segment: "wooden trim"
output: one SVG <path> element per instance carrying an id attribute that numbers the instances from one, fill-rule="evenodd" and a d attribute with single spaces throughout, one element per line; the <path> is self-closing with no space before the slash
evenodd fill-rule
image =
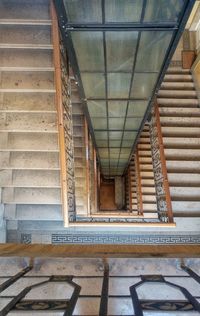
<path id="1" fill-rule="evenodd" d="M 164 146 L 163 142 L 161 125 L 160 120 L 160 116 L 158 103 L 156 101 L 155 108 L 155 115 L 157 131 L 157 135 L 158 139 L 160 154 L 161 166 L 163 178 L 163 184 L 165 192 L 166 198 L 167 210 L 167 214 L 169 221 L 169 223 L 173 223 L 174 222 L 173 217 L 172 207 L 170 191 L 169 186 L 167 171 L 165 155 L 164 150 Z"/>
<path id="2" fill-rule="evenodd" d="M 137 147 L 135 155 L 135 164 L 136 168 L 137 182 L 136 180 L 137 185 L 137 189 L 138 203 L 139 210 L 138 210 L 140 215 L 143 215 L 143 209 L 142 192 L 142 186 L 141 182 L 140 167 L 139 156 L 138 151 L 139 153 L 138 144 Z"/>
<path id="3" fill-rule="evenodd" d="M 130 227 L 152 227 L 150 228 L 154 227 L 167 228 L 165 227 L 175 228 L 177 224 L 173 223 L 155 222 L 142 222 L 144 223 L 136 222 L 112 222 L 81 222 L 75 221 L 77 222 L 71 222 L 69 223 L 69 227 L 116 227 L 117 230 L 117 228 Z M 133 218 L 133 217 L 134 216 L 130 217 Z"/>
<path id="4" fill-rule="evenodd" d="M 101 181 L 101 177 L 100 168 L 98 164 L 97 171 L 97 208 L 98 212 L 100 209 L 100 191 Z"/>
<path id="5" fill-rule="evenodd" d="M 94 245 L 86 245 L 82 244 L 78 245 L 77 244 L 69 245 L 35 244 L 18 244 L 10 243 L 8 244 L 0 244 L 0 257 L 11 257 L 15 256 L 18 257 L 46 257 L 46 258 L 50 257 L 59 258 L 57 257 L 68 258 L 78 257 L 83 258 L 89 258 L 93 257 L 100 258 L 108 257 L 109 258 L 113 257 L 126 258 L 194 258 L 200 258 L 200 245 L 172 245 L 174 244 L 166 245 L 100 245 L 102 244 Z"/>
<path id="6" fill-rule="evenodd" d="M 94 203 L 95 213 L 98 209 L 98 201 L 97 201 L 98 199 L 97 194 L 98 196 L 97 192 L 98 188 L 97 170 L 97 159 L 96 150 L 97 149 L 93 148 L 93 152 L 94 164 Z"/>
<path id="7" fill-rule="evenodd" d="M 129 210 L 132 211 L 132 193 L 131 178 L 131 172 L 130 168 L 131 168 L 129 165 L 128 172 L 128 187 L 129 193 L 128 191 L 129 195 Z"/>
<path id="8" fill-rule="evenodd" d="M 87 214 L 89 217 L 90 213 L 90 171 L 89 154 L 89 143 L 88 126 L 87 121 L 85 115 L 84 117 L 84 126 L 85 144 L 85 150 L 86 168 L 86 190 L 87 208 Z"/>
<path id="9" fill-rule="evenodd" d="M 51 10 L 52 26 L 52 31 L 53 53 L 54 65 L 55 71 L 54 76 L 56 92 L 55 95 L 55 101 L 57 113 L 58 127 L 59 154 L 60 160 L 60 172 L 61 190 L 62 212 L 63 212 L 64 226 L 68 227 L 69 223 L 68 216 L 68 201 L 67 194 L 68 190 L 67 183 L 67 165 L 66 167 L 67 162 L 65 148 L 65 142 L 64 121 L 63 116 L 62 93 L 61 71 L 60 52 L 60 48 L 59 33 L 58 22 L 56 13 L 53 1 L 51 1 L 50 12 Z"/>

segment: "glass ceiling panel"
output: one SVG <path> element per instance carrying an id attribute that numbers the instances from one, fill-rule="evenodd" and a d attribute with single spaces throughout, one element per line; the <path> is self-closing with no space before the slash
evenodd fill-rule
<path id="1" fill-rule="evenodd" d="M 128 116 L 137 117 L 143 117 L 146 111 L 148 105 L 148 101 L 134 100 L 136 101 L 130 101 L 129 103 L 127 116 L 130 117 Z"/>
<path id="2" fill-rule="evenodd" d="M 93 99 L 100 98 L 105 98 L 105 78 L 103 74 L 95 73 L 82 73 L 82 76 L 81 74 L 84 89 L 86 97 L 89 98 L 95 98 Z"/>
<path id="3" fill-rule="evenodd" d="M 87 104 L 89 112 L 91 117 L 105 117 L 107 116 L 106 103 L 105 101 L 88 101 Z"/>
<path id="4" fill-rule="evenodd" d="M 142 0 L 108 0 L 106 1 L 105 2 L 105 18 L 106 22 L 134 22 L 139 22 L 140 20 L 142 8 Z"/>
<path id="5" fill-rule="evenodd" d="M 91 117 L 92 122 L 93 126 L 94 129 L 103 130 L 107 129 L 107 120 L 105 118 L 101 118 Z"/>
<path id="6" fill-rule="evenodd" d="M 114 130 L 123 130 L 124 120 L 124 118 L 109 118 L 109 129 Z"/>
<path id="7" fill-rule="evenodd" d="M 107 59 L 107 67 L 108 71 L 112 72 L 113 71 L 125 71 L 132 72 L 133 64 L 135 58 L 135 54 L 138 36 L 138 32 L 131 32 L 124 31 L 116 32 L 112 31 L 114 32 L 106 32 L 106 37 Z"/>
<path id="8" fill-rule="evenodd" d="M 68 21 L 72 23 L 102 23 L 102 17 L 101 0 L 64 0 L 64 2 L 65 8 L 67 13 Z"/>
<path id="9" fill-rule="evenodd" d="M 186 0 L 64 0 L 67 18 L 64 25 L 67 43 L 69 41 L 70 60 L 76 76 L 80 82 L 81 98 L 85 98 L 85 105 L 88 109 L 101 163 L 104 171 L 107 175 L 122 174 L 127 164 L 132 148 L 142 124 L 143 118 L 146 113 L 165 62 L 172 45 L 185 9 Z M 60 13 L 60 18 L 62 21 L 64 15 Z M 75 52 L 75 58 L 72 57 Z"/>
<path id="10" fill-rule="evenodd" d="M 125 101 L 108 101 L 108 111 L 109 117 L 125 117 L 126 112 L 127 102 Z"/>
<path id="11" fill-rule="evenodd" d="M 109 73 L 108 76 L 108 97 L 111 98 L 127 98 L 129 97 L 129 93 L 131 78 L 131 73 Z"/>
<path id="12" fill-rule="evenodd" d="M 72 39 L 74 47 L 76 51 L 76 54 L 80 70 L 83 71 L 93 71 L 97 72 L 100 71 L 104 71 L 104 55 L 102 42 L 103 40 L 103 33 L 101 32 L 92 32 L 88 31 L 82 32 L 77 32 L 77 31 L 72 33 Z"/>
<path id="13" fill-rule="evenodd" d="M 156 83 L 158 75 L 158 73 L 136 73 L 134 77 L 131 93 L 131 97 L 137 98 L 137 99 L 139 98 L 144 99 L 142 98 L 148 99 L 152 94 L 153 89 Z"/>
<path id="14" fill-rule="evenodd" d="M 184 6 L 185 0 L 157 0 L 147 0 L 147 3 L 145 13 L 144 22 L 176 22 L 180 17 L 181 10 Z"/>
<path id="15" fill-rule="evenodd" d="M 161 67 L 167 50 L 169 46 L 172 36 L 173 32 L 171 31 L 142 31 L 141 35 L 138 53 L 137 55 L 136 70 L 138 72 L 156 72 L 160 71 L 160 67 Z"/>

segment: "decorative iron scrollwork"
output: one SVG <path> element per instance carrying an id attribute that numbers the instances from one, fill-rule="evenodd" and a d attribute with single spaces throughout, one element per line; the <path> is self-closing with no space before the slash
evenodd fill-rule
<path id="1" fill-rule="evenodd" d="M 67 61 L 65 55 L 65 49 L 61 40 L 60 43 L 60 48 L 61 64 L 62 94 L 63 116 L 64 121 L 65 143 L 66 159 L 67 181 L 68 187 L 67 185 L 68 190 L 67 194 L 68 206 L 69 221 L 72 222 L 74 221 L 76 216 L 75 211 L 75 189 L 74 166 L 74 155 L 73 132 L 72 112 L 71 93 L 71 84 L 68 73 L 67 69 L 68 69 Z"/>

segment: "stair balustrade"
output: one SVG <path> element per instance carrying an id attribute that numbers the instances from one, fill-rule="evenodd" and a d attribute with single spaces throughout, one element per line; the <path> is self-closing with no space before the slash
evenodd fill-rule
<path id="1" fill-rule="evenodd" d="M 152 116 L 150 124 L 150 134 L 151 146 L 153 166 L 155 185 L 156 190 L 157 208 L 158 214 L 160 221 L 168 223 L 173 223 L 173 216 L 171 199 L 168 180 L 166 164 L 162 134 L 159 110 L 157 101 L 152 111 Z"/>

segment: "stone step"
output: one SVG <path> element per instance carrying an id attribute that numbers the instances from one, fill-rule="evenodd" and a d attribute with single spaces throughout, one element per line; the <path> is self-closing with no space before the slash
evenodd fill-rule
<path id="1" fill-rule="evenodd" d="M 32 19 L 20 19 L 22 18 L 14 19 L 13 18 L 5 19 L 1 18 L 0 21 L 0 25 L 29 25 L 34 26 L 34 25 L 51 26 L 52 24 L 52 20 L 48 19 L 36 19 L 38 20 Z"/>
<path id="2" fill-rule="evenodd" d="M 41 152 L 45 151 L 56 152 L 58 151 L 58 138 L 56 133 L 35 133 L 13 132 L 15 133 L 10 132 L 10 133 L 3 132 L 1 133 L 0 142 L 0 146 L 1 150 L 10 151 L 28 151 L 32 152 L 37 151 Z"/>
<path id="3" fill-rule="evenodd" d="M 197 107 L 199 106 L 199 102 L 197 98 L 196 100 L 196 96 L 194 97 L 185 99 L 181 94 L 179 98 L 166 98 L 168 97 L 160 98 L 159 95 L 157 100 L 159 105 L 159 108 L 164 106 L 171 107 Z"/>
<path id="4" fill-rule="evenodd" d="M 155 187 L 142 187 L 142 193 L 146 195 L 149 194 L 150 195 L 151 194 L 155 194 Z"/>
<path id="5" fill-rule="evenodd" d="M 7 44 L 3 43 L 0 43 L 0 49 L 14 49 L 19 50 L 17 49 L 23 50 L 21 49 L 26 50 L 48 50 L 48 51 L 53 49 L 53 46 L 50 44 L 17 44 L 5 43 Z"/>
<path id="6" fill-rule="evenodd" d="M 200 138 L 196 138 L 180 137 L 177 138 L 173 137 L 163 137 L 163 141 L 165 149 L 166 148 L 171 148 L 180 149 L 178 148 L 185 149 L 200 149 Z"/>
<path id="7" fill-rule="evenodd" d="M 50 45 L 51 43 L 51 27 L 47 25 L 2 25 L 1 23 L 0 28 L 0 43 L 5 44 L 12 44 L 19 45 L 17 44 L 23 45 L 23 44 L 27 45 L 31 44 L 32 45 Z"/>
<path id="8" fill-rule="evenodd" d="M 175 160 L 171 161 L 166 161 L 166 163 L 167 169 L 169 173 L 198 173 L 196 172 L 200 173 L 200 161 L 184 161 Z"/>
<path id="9" fill-rule="evenodd" d="M 200 127 L 200 119 L 197 117 L 160 117 L 161 124 L 162 126 L 179 127 Z"/>
<path id="10" fill-rule="evenodd" d="M 143 211 L 146 212 L 153 212 L 151 211 L 157 212 L 157 204 L 149 203 L 143 203 Z"/>
<path id="11" fill-rule="evenodd" d="M 167 126 L 162 126 L 162 133 L 163 137 L 189 137 L 196 138 L 200 137 L 200 128 L 198 127 L 180 127 L 175 126 L 171 127 Z"/>
<path id="12" fill-rule="evenodd" d="M 0 110 L 7 111 L 54 111 L 56 110 L 55 105 L 55 101 L 54 94 L 52 93 L 41 93 L 43 92 L 37 93 L 7 93 L 3 92 L 5 93 L 0 93 Z"/>
<path id="13" fill-rule="evenodd" d="M 191 98 L 193 99 L 197 98 L 197 94 L 195 90 L 194 91 L 186 90 L 159 90 L 158 97 L 158 102 L 160 105 L 160 98 L 166 98 L 164 99 L 174 98 L 172 99 L 176 98 L 180 99 L 181 98 L 186 99 L 184 98 L 191 99 Z"/>
<path id="14" fill-rule="evenodd" d="M 200 108 L 187 108 L 175 107 L 171 108 L 165 107 L 163 107 L 159 109 L 159 112 L 161 117 L 165 116 L 169 117 L 173 116 L 174 117 L 200 117 Z"/>
<path id="15" fill-rule="evenodd" d="M 200 187 L 172 187 L 171 185 L 170 189 L 170 193 L 173 200 L 181 200 L 190 201 L 188 200 L 200 201 Z"/>
<path id="16" fill-rule="evenodd" d="M 15 151 L 17 152 L 0 152 L 0 169 L 31 169 L 35 170 L 39 169 L 44 170 L 44 169 L 51 170 L 59 170 L 59 154 L 54 152 L 19 152 Z"/>
<path id="17" fill-rule="evenodd" d="M 34 2 L 30 0 L 24 0 L 16 1 L 12 0 L 14 1 L 1 1 L 0 4 L 0 19 L 10 19 L 14 20 L 19 21 L 23 19 L 28 21 L 29 20 L 35 20 L 33 21 L 42 20 L 49 20 L 50 18 L 49 4 L 49 0 L 34 0 Z"/>
<path id="18" fill-rule="evenodd" d="M 181 173 L 181 175 L 178 173 L 168 173 L 168 179 L 171 187 L 172 186 L 185 186 L 183 187 L 190 186 L 199 186 L 200 188 L 200 174 L 196 173 L 197 174 L 191 173 L 192 174 L 186 173 Z"/>
<path id="19" fill-rule="evenodd" d="M 155 195 L 147 195 L 143 194 L 142 197 L 143 204 L 144 203 L 148 203 L 146 202 L 151 203 L 156 203 L 156 199 Z"/>
<path id="20" fill-rule="evenodd" d="M 177 74 L 171 74 L 167 73 L 164 77 L 164 82 L 191 82 L 192 80 L 192 75 L 190 74 L 183 74 L 185 73 Z"/>
<path id="21" fill-rule="evenodd" d="M 22 188 L 3 188 L 2 191 L 2 202 L 8 204 L 57 204 L 57 205 L 61 204 L 61 196 L 60 189 L 56 188 L 26 188 L 20 187 Z"/>
<path id="22" fill-rule="evenodd" d="M 75 115 L 83 115 L 83 113 L 82 104 L 77 103 L 73 103 L 72 106 L 72 114 Z"/>
<path id="23" fill-rule="evenodd" d="M 45 69 L 46 68 L 53 67 L 53 60 L 52 51 L 45 50 L 41 50 L 33 49 L 35 50 L 15 49 L 2 49 L 1 47 L 0 52 L 0 68 L 4 67 L 8 67 L 8 69 L 12 67 L 17 67 L 20 71 L 20 68 L 24 69 L 29 68 L 36 68 L 41 67 Z"/>
<path id="24" fill-rule="evenodd" d="M 161 85 L 160 91 L 161 90 L 194 90 L 195 88 L 194 83 L 192 82 L 166 82 L 164 81 Z"/>
<path id="25" fill-rule="evenodd" d="M 22 90 L 20 89 L 27 90 L 31 89 L 44 90 L 54 90 L 54 76 L 53 72 L 2 72 L 1 76 L 0 87 L 0 91 L 7 90 Z"/>
<path id="26" fill-rule="evenodd" d="M 55 170 L 8 170 L 2 169 L 4 170 L 0 170 L 0 186 L 5 187 L 44 187 L 55 188 L 53 187 L 59 188 L 60 186 L 60 172 Z"/>
<path id="27" fill-rule="evenodd" d="M 18 204 L 14 205 L 6 204 L 5 209 L 5 218 L 11 220 L 17 219 L 18 220 L 26 221 L 30 220 L 35 221 L 43 221 L 47 220 L 52 221 L 62 221 L 63 218 L 62 213 L 61 205 L 55 205 L 47 204 L 43 205 Z M 13 205 L 15 209 L 13 211 Z"/>
<path id="28" fill-rule="evenodd" d="M 184 69 L 180 67 L 169 67 L 167 70 L 167 74 L 190 74 L 190 69 Z"/>
<path id="29" fill-rule="evenodd" d="M 200 202 L 186 201 L 172 201 L 172 206 L 173 212 L 176 216 L 176 213 L 183 213 L 188 215 L 186 216 L 191 216 L 190 214 L 194 212 L 195 213 L 200 214 Z"/>
<path id="30" fill-rule="evenodd" d="M 38 132 L 58 132 L 57 125 L 57 116 L 56 114 L 46 113 L 0 113 L 0 130 L 3 131 L 12 131 L 10 132 L 17 131 L 17 132 L 24 131 L 31 132 L 35 130 Z"/>
<path id="31" fill-rule="evenodd" d="M 151 179 L 141 179 L 141 183 L 142 187 L 155 187 L 155 183 L 153 178 L 149 178 Z"/>
<path id="32" fill-rule="evenodd" d="M 200 150 L 198 149 L 189 149 L 191 150 L 185 149 L 165 149 L 165 156 L 167 160 L 180 160 L 195 161 L 199 161 L 200 159 Z"/>
<path id="33" fill-rule="evenodd" d="M 149 179 L 154 178 L 154 175 L 152 171 L 141 171 L 140 174 L 141 178 L 144 179 Z"/>

